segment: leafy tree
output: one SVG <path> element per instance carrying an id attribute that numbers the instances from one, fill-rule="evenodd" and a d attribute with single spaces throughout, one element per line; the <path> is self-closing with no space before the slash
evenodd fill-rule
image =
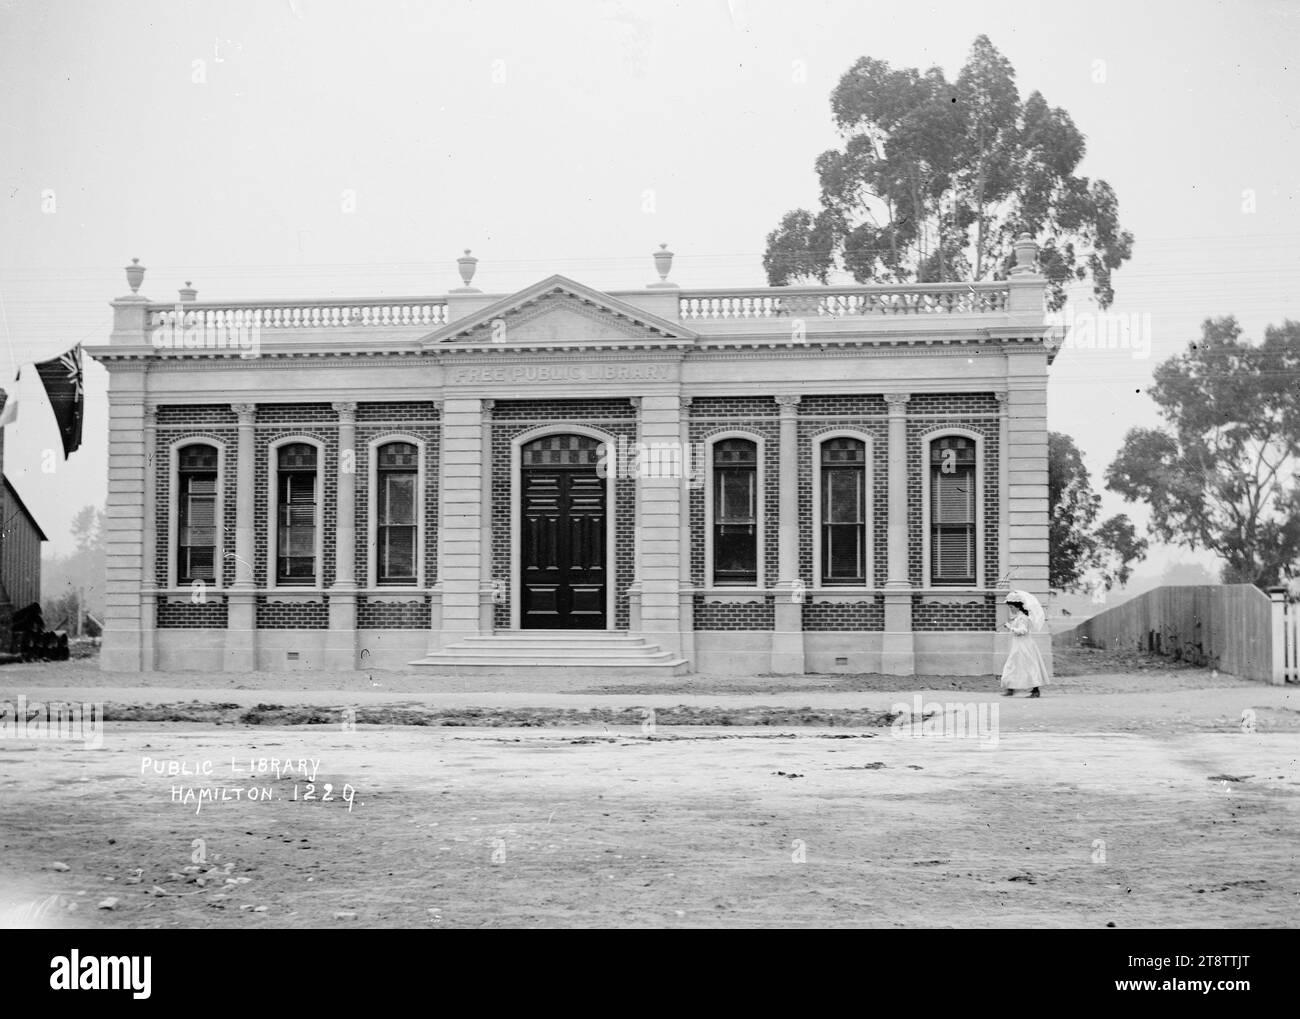
<path id="1" fill-rule="evenodd" d="M 1092 490 L 1089 474 L 1080 451 L 1070 436 L 1050 431 L 1048 453 L 1049 551 L 1049 585 L 1056 590 L 1075 591 L 1088 585 L 1085 579 L 1090 573 L 1106 590 L 1128 582 L 1134 564 L 1146 554 L 1148 543 L 1139 537 L 1126 515 L 1120 514 L 1099 523 L 1101 497 Z"/>
<path id="2" fill-rule="evenodd" d="M 75 611 L 64 612 L 65 605 L 72 605 L 81 593 L 83 611 L 89 611 L 102 618 L 105 608 L 106 559 L 104 538 L 105 518 L 104 511 L 93 506 L 84 506 L 74 517 L 69 530 L 77 548 L 71 554 L 42 562 L 42 598 L 48 625 L 52 612 L 56 610 L 74 621 L 70 626 L 75 625 Z"/>
<path id="3" fill-rule="evenodd" d="M 821 187 L 820 211 L 799 209 L 786 213 L 768 237 L 763 264 L 771 286 L 813 280 L 826 283 L 833 272 L 844 270 L 859 282 L 934 282 L 1004 278 L 1015 263 L 1013 241 L 1024 231 L 1039 240 L 1039 268 L 1049 281 L 1049 308 L 1055 312 L 1065 305 L 1067 283 L 1090 278 L 1097 303 L 1104 309 L 1113 302 L 1112 273 L 1131 257 L 1133 237 L 1118 224 L 1118 200 L 1108 183 L 1075 174 L 1087 146 L 1066 111 L 1050 107 L 1038 91 L 1021 102 L 1010 62 L 981 34 L 955 83 L 948 82 L 941 70 L 895 69 L 883 61 L 864 56 L 843 76 L 831 96 L 832 115 L 845 141 L 843 148 L 826 151 L 815 161 Z"/>
<path id="4" fill-rule="evenodd" d="M 1279 327 L 1268 327 L 1261 345 L 1240 341 L 1241 329 L 1233 316 L 1204 321 L 1201 340 L 1157 366 L 1152 394 L 1167 427 L 1129 430 L 1119 454 L 1106 473 L 1107 486 L 1131 501 L 1143 501 L 1151 507 L 1150 532 L 1163 541 L 1214 552 L 1224 561 L 1223 581 L 1267 587 L 1295 574 L 1300 558 L 1300 345 L 1300 323 L 1287 320 Z"/>

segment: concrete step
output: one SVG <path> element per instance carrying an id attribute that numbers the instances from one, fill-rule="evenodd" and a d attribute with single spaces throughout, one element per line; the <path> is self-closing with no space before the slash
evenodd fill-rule
<path id="1" fill-rule="evenodd" d="M 458 655 L 439 654 L 423 656 L 415 665 L 446 665 L 458 668 L 462 665 L 512 665 L 516 667 L 562 669 L 582 667 L 587 668 L 670 668 L 678 664 L 685 664 L 685 659 L 665 655 L 661 658 L 650 659 L 640 658 L 611 658 L 592 662 L 588 659 L 583 659 L 578 662 L 531 662 L 527 659 L 514 658 L 510 655 Z"/>
<path id="2" fill-rule="evenodd" d="M 677 659 L 661 664 L 650 664 L 640 661 L 630 664 L 617 664 L 605 663 L 597 665 L 573 663 L 522 664 L 516 660 L 497 662 L 486 660 L 469 660 L 462 658 L 449 661 L 434 660 L 436 655 L 409 664 L 429 668 L 434 675 L 523 675 L 580 677 L 597 679 L 607 677 L 630 677 L 651 673 L 657 676 L 668 675 L 676 676 L 689 674 L 689 670 L 685 659 Z"/>
<path id="3" fill-rule="evenodd" d="M 582 660 L 603 661 L 611 658 L 654 659 L 666 654 L 661 648 L 648 645 L 630 648 L 624 647 L 588 647 L 479 645 L 457 644 L 443 648 L 443 653 L 466 657 L 492 656 L 543 661 L 563 661 Z"/>
<path id="4" fill-rule="evenodd" d="M 533 631 L 529 630 L 468 637 L 410 664 L 430 668 L 442 673 L 484 672 L 547 673 L 582 675 L 624 675 L 647 671 L 677 675 L 687 672 L 687 662 L 640 637 L 624 633 L 593 631 Z"/>
<path id="5" fill-rule="evenodd" d="M 557 647 L 572 648 L 607 648 L 634 649 L 652 646 L 643 638 L 617 634 L 606 636 L 593 636 L 541 635 L 510 633 L 490 636 L 476 636 L 464 638 L 456 643 L 456 647 L 516 647 L 549 648 Z"/>

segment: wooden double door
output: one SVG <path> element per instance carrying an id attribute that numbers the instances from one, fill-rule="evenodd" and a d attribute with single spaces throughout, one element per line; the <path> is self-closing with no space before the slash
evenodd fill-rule
<path id="1" fill-rule="evenodd" d="M 550 435 L 523 446 L 521 459 L 520 614 L 522 627 L 545 629 L 605 629 L 607 625 L 607 481 L 597 470 L 599 440 L 583 435 Z"/>

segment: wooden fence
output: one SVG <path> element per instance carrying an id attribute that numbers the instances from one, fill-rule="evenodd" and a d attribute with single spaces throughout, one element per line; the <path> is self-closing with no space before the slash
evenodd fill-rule
<path id="1" fill-rule="evenodd" d="M 1055 637 L 1062 644 L 1084 643 L 1097 647 L 1139 650 L 1187 661 L 1246 678 L 1273 683 L 1300 682 L 1300 665 L 1297 658 L 1297 625 L 1300 620 L 1300 603 L 1288 601 L 1281 588 L 1267 594 L 1251 584 L 1159 587 L 1102 613 Z"/>

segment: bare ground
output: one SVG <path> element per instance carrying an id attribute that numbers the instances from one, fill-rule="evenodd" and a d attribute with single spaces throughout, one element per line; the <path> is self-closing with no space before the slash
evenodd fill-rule
<path id="1" fill-rule="evenodd" d="M 1198 670 L 1157 670 L 1137 675 L 1059 676 L 1040 701 L 973 690 L 961 700 L 929 677 L 921 702 L 941 720 L 966 701 L 999 708 L 997 739 L 899 735 L 889 723 L 917 691 L 847 689 L 800 680 L 691 692 L 618 683 L 619 693 L 596 693 L 589 681 L 566 692 L 330 688 L 188 689 L 176 675 L 150 677 L 182 704 L 232 715 L 198 722 L 111 722 L 100 750 L 56 742 L 0 740 L 0 913 L 10 925 L 125 927 L 510 926 L 1294 926 L 1299 919 L 1300 712 L 1295 687 L 1265 687 Z M 73 692 L 94 701 L 116 677 L 70 672 L 79 662 L 38 674 L 0 671 L 0 699 Z M 284 723 L 344 704 L 358 704 L 357 726 Z M 365 710 L 413 713 L 417 725 L 366 724 Z M 240 799 L 174 802 L 173 786 L 183 801 L 187 790 L 239 790 Z M 140 677 L 122 677 L 122 707 L 139 706 Z M 261 758 L 293 761 L 293 772 L 255 774 Z M 298 761 L 318 762 L 311 800 Z M 720 727 L 728 712 L 761 722 Z M 269 789 L 270 801 L 244 799 L 249 789 Z"/>

